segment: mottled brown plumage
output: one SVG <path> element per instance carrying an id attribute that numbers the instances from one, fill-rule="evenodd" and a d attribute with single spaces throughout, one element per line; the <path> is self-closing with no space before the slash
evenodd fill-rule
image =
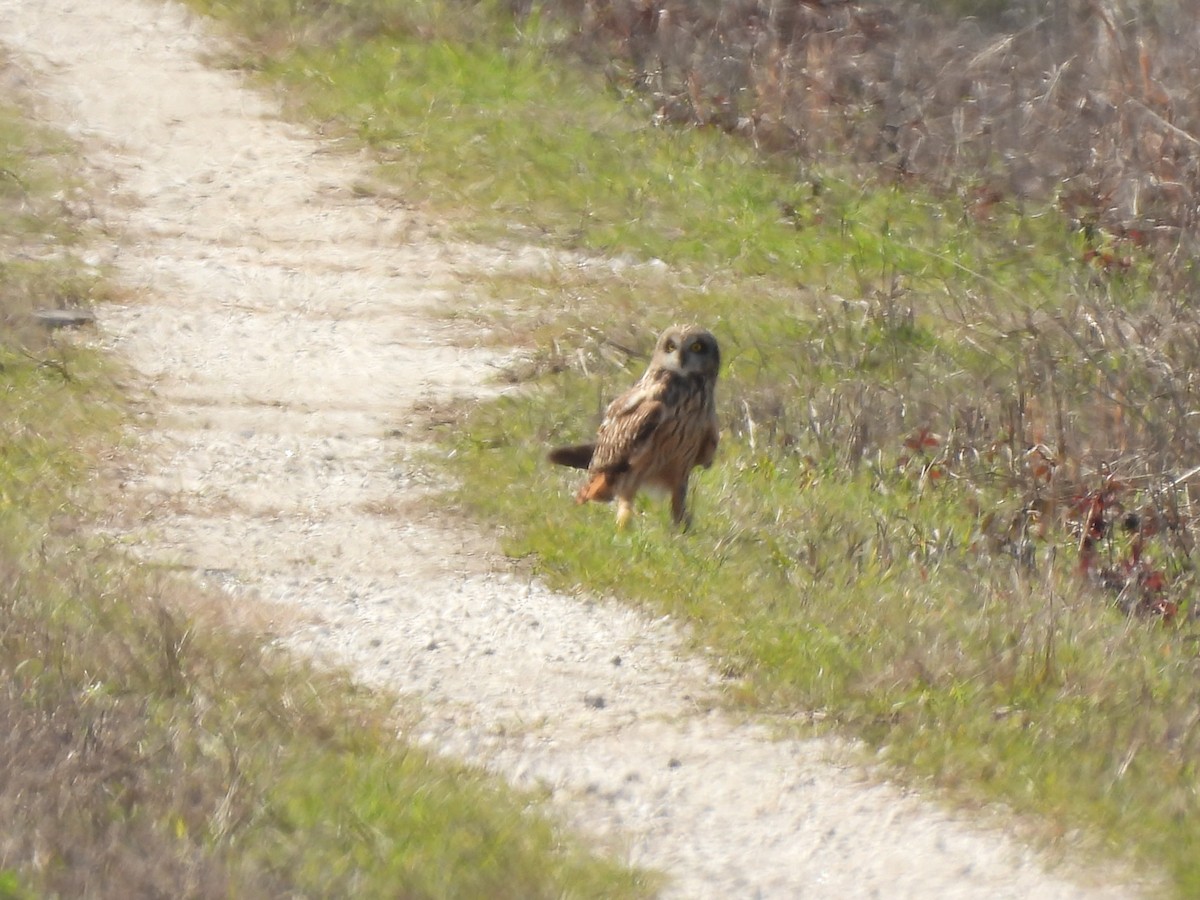
<path id="1" fill-rule="evenodd" d="M 554 449 L 548 456 L 554 463 L 588 469 L 588 478 L 576 495 L 577 503 L 618 501 L 617 526 L 624 527 L 632 516 L 634 495 L 643 487 L 658 488 L 669 492 L 674 522 L 687 525 L 686 501 L 689 477 L 693 468 L 711 466 L 719 439 L 714 393 L 720 362 L 718 343 L 712 333 L 694 326 L 673 326 L 660 335 L 650 365 L 640 380 L 608 406 L 594 443 Z"/>

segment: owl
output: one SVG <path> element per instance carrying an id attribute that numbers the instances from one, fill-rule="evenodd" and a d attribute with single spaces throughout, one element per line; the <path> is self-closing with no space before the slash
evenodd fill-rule
<path id="1" fill-rule="evenodd" d="M 624 528 L 632 518 L 634 495 L 643 487 L 669 492 L 674 523 L 686 527 L 690 520 L 686 507 L 689 476 L 694 467 L 712 465 L 719 439 L 714 396 L 720 361 L 718 342 L 709 331 L 693 326 L 671 326 L 659 336 L 649 367 L 637 383 L 608 406 L 593 443 L 553 449 L 548 458 L 556 464 L 587 469 L 587 479 L 576 494 L 577 503 L 617 501 L 617 528 Z"/>

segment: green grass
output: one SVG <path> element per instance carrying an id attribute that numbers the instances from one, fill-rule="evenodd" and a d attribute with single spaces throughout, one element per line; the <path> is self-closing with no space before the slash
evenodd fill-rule
<path id="1" fill-rule="evenodd" d="M 458 216 L 470 236 L 547 240 L 565 247 L 662 259 L 676 265 L 696 264 L 748 275 L 773 274 L 796 283 L 837 290 L 887 284 L 898 274 L 930 291 L 967 276 L 1007 300 L 1031 282 L 1053 280 L 1061 273 L 1031 247 L 1060 232 L 1036 219 L 1007 216 L 994 241 L 963 229 L 963 203 L 850 182 L 835 173 L 810 174 L 779 160 L 762 160 L 748 147 L 713 132 L 657 128 L 639 104 L 598 92 L 572 70 L 543 66 L 536 46 L 494 47 L 390 36 L 378 40 L 304 49 L 268 64 L 266 72 L 303 91 L 305 114 L 358 137 L 384 155 L 384 172 L 411 197 L 438 211 L 487 210 L 487 215 Z"/>
<path id="2" fill-rule="evenodd" d="M 944 292 L 944 282 L 970 279 L 1000 300 L 1022 304 L 1021 291 L 1033 285 L 1053 286 L 1065 276 L 1055 259 L 1041 251 L 1047 243 L 1071 245 L 1056 217 L 1003 214 L 988 228 L 966 228 L 971 185 L 959 197 L 939 198 L 863 182 L 845 172 L 813 171 L 791 159 L 761 157 L 749 146 L 712 131 L 659 128 L 632 94 L 601 89 L 596 79 L 571 67 L 545 64 L 558 36 L 551 24 L 536 22 L 517 30 L 490 4 L 372 2 L 340 7 L 196 0 L 194 7 L 233 21 L 269 46 L 286 41 L 281 52 L 242 61 L 292 88 L 291 103 L 330 132 L 356 136 L 381 154 L 388 177 L 412 199 L 454 217 L 474 237 L 513 236 L 606 253 L 622 253 L 750 275 L 770 274 L 792 283 L 844 291 L 890 286 L 897 275 L 927 291 Z"/>
<path id="3" fill-rule="evenodd" d="M 1090 240 L 1050 208 L 973 207 L 970 180 L 948 194 L 882 183 L 871 171 L 817 170 L 802 160 L 760 156 L 724 134 L 656 127 L 638 99 L 568 64 L 553 22 L 517 27 L 455 4 L 391 4 L 381 1 L 343 18 L 336 9 L 304 10 L 198 3 L 256 36 L 244 59 L 286 86 L 298 112 L 374 147 L 401 193 L 448 217 L 464 236 L 536 241 L 636 261 L 665 260 L 671 268 L 563 269 L 493 280 L 494 304 L 447 311 L 490 327 L 495 343 L 525 346 L 533 360 L 510 374 L 529 388 L 467 412 L 445 436 L 464 507 L 502 526 L 507 548 L 560 587 L 618 593 L 639 606 L 683 619 L 729 681 L 730 701 L 777 712 L 812 711 L 867 742 L 913 778 L 929 777 L 968 800 L 1001 800 L 1044 821 L 1048 838 L 1083 827 L 1108 855 L 1168 876 L 1181 897 L 1200 892 L 1200 812 L 1194 767 L 1198 743 L 1193 481 L 1175 481 L 1200 459 L 1194 428 L 1200 321 L 1188 302 L 1155 289 L 1153 260 L 1107 269 L 1090 257 Z M 683 318 L 702 321 L 720 337 L 725 363 L 719 394 L 725 438 L 715 467 L 695 478 L 695 527 L 683 535 L 670 528 L 661 504 L 647 503 L 634 531 L 614 534 L 611 509 L 573 506 L 573 478 L 544 464 L 544 448 L 588 436 L 609 398 L 637 376 L 658 329 Z"/>
<path id="4" fill-rule="evenodd" d="M 89 270 L 75 258 L 90 238 L 60 200 L 74 196 L 72 146 L 27 124 L 18 110 L 0 105 L 0 495 L 0 813 L 5 823 L 0 869 L 0 897 L 109 896 L 603 897 L 648 895 L 655 880 L 597 857 L 537 812 L 538 798 L 508 788 L 474 770 L 432 758 L 403 740 L 414 714 L 265 648 L 262 635 L 237 629 L 212 612 L 221 602 L 182 577 L 136 566 L 91 532 L 114 487 L 97 476 L 120 447 L 126 411 L 112 362 L 66 337 L 38 331 L 28 315 L 34 307 L 86 305 L 110 292 L 101 272 Z"/>

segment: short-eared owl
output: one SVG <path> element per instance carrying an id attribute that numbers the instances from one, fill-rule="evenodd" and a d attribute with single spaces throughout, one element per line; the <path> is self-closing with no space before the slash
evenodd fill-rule
<path id="1" fill-rule="evenodd" d="M 689 476 L 693 467 L 712 465 L 719 438 L 714 398 L 720 359 L 717 341 L 709 331 L 693 326 L 674 326 L 661 333 L 647 371 L 635 385 L 608 406 L 594 443 L 555 449 L 548 456 L 553 463 L 588 469 L 588 478 L 576 495 L 577 502 L 617 500 L 617 525 L 622 529 L 632 517 L 634 496 L 641 487 L 660 488 L 670 493 L 673 521 L 686 526 L 689 519 L 686 507 Z"/>

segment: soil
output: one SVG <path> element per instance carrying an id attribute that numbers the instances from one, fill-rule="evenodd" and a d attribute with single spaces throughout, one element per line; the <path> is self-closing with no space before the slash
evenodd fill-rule
<path id="1" fill-rule="evenodd" d="M 0 0 L 0 42 L 42 117 L 80 142 L 97 225 L 109 236 L 92 264 L 112 267 L 129 300 L 97 309 L 100 341 L 131 366 L 144 413 L 136 430 L 139 465 L 125 477 L 130 509 L 119 538 L 138 556 L 180 567 L 232 597 L 247 617 L 268 618 L 281 646 L 348 669 L 360 682 L 416 698 L 422 711 L 416 738 L 436 750 L 486 767 L 518 785 L 543 787 L 563 820 L 621 859 L 668 873 L 667 897 L 1113 897 L 1137 895 L 1136 887 L 1061 860 L 1053 866 L 1003 828 L 1003 815 L 951 813 L 859 766 L 856 747 L 831 738 L 777 739 L 777 725 L 720 710 L 720 682 L 702 659 L 688 653 L 677 627 L 609 601 L 553 593 L 498 554 L 491 537 L 439 511 L 433 477 L 420 465 L 422 405 L 487 392 L 497 360 L 461 322 L 451 322 L 437 311 L 472 303 L 472 284 L 481 274 L 537 268 L 552 260 L 547 250 L 454 244 L 420 213 L 361 187 L 371 179 L 370 160 L 281 119 L 278 102 L 212 63 L 223 45 L 207 25 L 173 3 L 136 0 Z"/>

